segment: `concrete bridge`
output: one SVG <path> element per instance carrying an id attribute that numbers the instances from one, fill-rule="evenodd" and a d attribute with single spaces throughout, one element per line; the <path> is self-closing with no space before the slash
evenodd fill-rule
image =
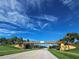
<path id="1" fill-rule="evenodd" d="M 25 48 L 31 46 L 33 47 L 35 43 L 36 44 L 58 44 L 59 46 L 59 48 L 61 51 L 66 49 L 64 48 L 67 47 L 68 47 L 68 50 L 69 48 L 70 50 L 69 45 L 64 46 L 66 45 L 65 44 L 63 41 L 31 41 L 33 42 L 29 41 L 31 42 L 23 42 L 20 46 L 20 47 Z"/>
<path id="2" fill-rule="evenodd" d="M 23 48 L 31 46 L 34 46 L 35 44 L 39 44 L 37 45 L 42 44 L 60 44 L 60 42 L 56 41 L 31 41 L 33 42 L 29 41 L 31 42 L 23 42 L 22 45 Z"/>
<path id="3" fill-rule="evenodd" d="M 23 44 L 60 44 L 62 42 L 52 41 L 37 41 L 33 42 L 23 42 Z"/>

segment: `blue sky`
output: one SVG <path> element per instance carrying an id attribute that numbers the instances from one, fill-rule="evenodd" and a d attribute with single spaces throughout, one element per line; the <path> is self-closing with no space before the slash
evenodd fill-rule
<path id="1" fill-rule="evenodd" d="M 50 40 L 48 41 L 58 40 L 64 37 L 66 33 L 71 32 L 75 32 L 79 33 L 79 1 L 77 0 L 0 0 L 0 36 L 2 37 L 6 37 L 8 38 L 14 36 L 22 37 L 26 39 L 27 38 L 33 40 L 48 40 L 46 41 Z"/>

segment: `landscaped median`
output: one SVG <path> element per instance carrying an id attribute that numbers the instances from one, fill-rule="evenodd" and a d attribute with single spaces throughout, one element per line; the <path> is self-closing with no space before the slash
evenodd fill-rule
<path id="1" fill-rule="evenodd" d="M 0 46 L 0 56 L 7 55 L 11 54 L 18 53 L 26 51 L 30 51 L 34 49 L 24 49 L 18 48 L 11 46 Z"/>
<path id="2" fill-rule="evenodd" d="M 55 50 L 56 49 L 48 49 L 49 51 L 60 59 L 79 59 L 79 54 L 68 52 Z"/>

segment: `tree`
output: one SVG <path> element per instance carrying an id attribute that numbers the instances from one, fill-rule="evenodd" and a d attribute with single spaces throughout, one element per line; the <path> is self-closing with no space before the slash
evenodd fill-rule
<path id="1" fill-rule="evenodd" d="M 16 37 L 12 37 L 11 40 L 13 44 L 16 44 L 23 43 L 23 38 L 19 38 L 15 36 Z"/>
<path id="2" fill-rule="evenodd" d="M 27 42 L 30 42 L 29 38 L 28 40 L 27 38 Z"/>
<path id="3" fill-rule="evenodd" d="M 77 33 L 67 33 L 65 37 L 62 39 L 66 42 L 69 42 L 74 43 L 75 39 L 79 40 L 79 34 Z"/>
<path id="4" fill-rule="evenodd" d="M 4 37 L 0 38 L 0 45 L 4 45 L 11 44 L 19 44 L 24 42 L 23 38 L 21 38 L 16 36 L 11 38 L 6 38 Z"/>

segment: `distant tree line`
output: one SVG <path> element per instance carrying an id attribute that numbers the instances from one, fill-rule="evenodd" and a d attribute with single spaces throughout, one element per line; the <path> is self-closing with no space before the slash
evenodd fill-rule
<path id="1" fill-rule="evenodd" d="M 11 44 L 19 44 L 25 41 L 25 40 L 22 39 L 24 38 L 20 38 L 16 36 L 15 37 L 9 38 L 3 38 L 5 37 L 0 38 L 0 45 L 4 45 Z"/>

